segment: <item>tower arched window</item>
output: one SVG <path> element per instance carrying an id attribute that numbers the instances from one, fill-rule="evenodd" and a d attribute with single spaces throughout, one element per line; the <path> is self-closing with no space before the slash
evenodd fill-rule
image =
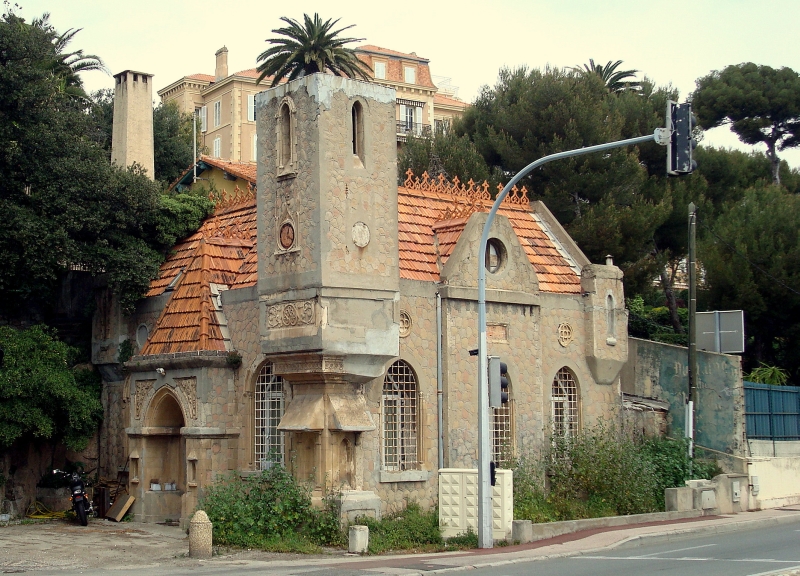
<path id="1" fill-rule="evenodd" d="M 351 116 L 352 132 L 351 136 L 352 144 L 352 151 L 354 156 L 358 157 L 363 165 L 364 159 L 364 112 L 362 104 L 358 101 L 353 103 L 351 111 Z"/>
<path id="2" fill-rule="evenodd" d="M 382 394 L 381 410 L 382 414 L 383 469 L 389 471 L 400 471 L 419 468 L 418 447 L 418 387 L 416 377 L 410 365 L 404 361 L 398 360 L 391 365 L 386 373 Z"/>
<path id="3" fill-rule="evenodd" d="M 574 438 L 578 432 L 579 424 L 579 413 L 577 380 L 573 372 L 568 367 L 562 367 L 557 373 L 552 384 L 551 398 L 553 437 Z"/>
<path id="4" fill-rule="evenodd" d="M 613 296 L 609 294 L 606 299 L 607 323 L 607 334 L 608 338 L 614 338 L 616 333 L 615 318 L 615 305 Z"/>
<path id="5" fill-rule="evenodd" d="M 297 142 L 295 108 L 291 99 L 287 95 L 279 105 L 276 117 L 277 145 L 277 176 L 288 176 L 295 175 L 297 171 L 296 152 Z"/>
<path id="6" fill-rule="evenodd" d="M 273 463 L 283 463 L 285 452 L 284 433 L 277 428 L 284 413 L 285 405 L 284 380 L 273 373 L 273 367 L 271 363 L 265 363 L 259 372 L 254 389 L 255 423 L 254 437 L 255 441 L 255 467 L 258 471 L 270 468 Z"/>

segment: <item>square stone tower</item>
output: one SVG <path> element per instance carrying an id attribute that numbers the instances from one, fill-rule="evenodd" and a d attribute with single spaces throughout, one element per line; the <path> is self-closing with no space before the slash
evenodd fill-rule
<path id="1" fill-rule="evenodd" d="M 399 294 L 395 109 L 394 89 L 326 74 L 314 74 L 263 92 L 257 96 L 258 140 L 258 210 L 260 323 L 263 353 L 293 356 L 305 366 L 301 371 L 327 373 L 326 366 L 335 365 L 340 377 L 350 382 L 362 382 L 382 375 L 385 363 L 399 352 L 399 329 L 397 305 Z M 282 374 L 288 378 L 301 367 L 285 365 Z"/>
<path id="2" fill-rule="evenodd" d="M 153 125 L 152 74 L 127 70 L 115 75 L 114 109 L 112 135 L 112 162 L 122 167 L 127 167 L 136 162 L 142 165 L 150 178 L 154 179 L 154 148 Z"/>
<path id="3" fill-rule="evenodd" d="M 399 354 L 399 306 L 398 220 L 394 89 L 325 74 L 313 74 L 257 95 L 258 171 L 258 282 L 261 348 L 276 374 L 291 382 L 291 396 L 277 429 L 286 432 L 294 475 L 302 479 L 314 474 L 318 489 L 331 482 L 371 510 L 380 510 L 380 500 L 371 492 L 362 492 L 364 459 L 360 434 L 377 429 L 365 400 L 365 384 L 383 376 L 386 364 Z"/>

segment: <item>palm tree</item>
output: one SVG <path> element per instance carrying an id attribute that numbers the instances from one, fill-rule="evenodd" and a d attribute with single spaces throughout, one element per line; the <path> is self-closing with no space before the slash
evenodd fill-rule
<path id="1" fill-rule="evenodd" d="M 363 38 L 339 38 L 338 34 L 354 26 L 350 25 L 338 30 L 332 31 L 339 19 L 322 21 L 316 12 L 312 19 L 304 13 L 304 26 L 294 19 L 280 17 L 289 26 L 271 31 L 286 38 L 273 38 L 266 40 L 273 46 L 259 55 L 257 59 L 259 76 L 256 83 L 260 83 L 267 76 L 272 76 L 271 88 L 275 86 L 284 78 L 291 80 L 313 73 L 329 71 L 338 76 L 345 76 L 370 81 L 370 67 L 358 58 L 354 50 L 344 47 L 345 44 L 363 40 Z"/>
<path id="2" fill-rule="evenodd" d="M 35 18 L 31 25 L 44 31 L 50 36 L 53 47 L 53 58 L 48 68 L 60 84 L 60 90 L 73 97 L 85 100 L 89 98 L 84 89 L 79 73 L 98 70 L 108 72 L 107 68 L 99 57 L 95 55 L 85 54 L 82 49 L 66 52 L 67 46 L 81 29 L 70 29 L 61 34 L 57 33 L 49 21 L 50 13 L 45 13 L 39 18 Z"/>
<path id="3" fill-rule="evenodd" d="M 619 71 L 615 70 L 622 64 L 622 59 L 613 63 L 610 61 L 604 66 L 595 63 L 593 59 L 589 59 L 589 64 L 584 64 L 582 69 L 579 65 L 571 69 L 584 75 L 591 74 L 597 74 L 603 81 L 610 92 L 615 93 L 623 92 L 629 90 L 637 91 L 641 89 L 641 84 L 637 81 L 625 81 L 629 78 L 634 78 L 638 70 L 631 70 Z"/>

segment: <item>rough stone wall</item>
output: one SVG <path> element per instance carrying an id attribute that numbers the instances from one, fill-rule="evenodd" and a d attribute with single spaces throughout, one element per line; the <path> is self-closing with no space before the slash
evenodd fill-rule
<path id="1" fill-rule="evenodd" d="M 744 427 L 744 395 L 740 357 L 703 351 L 698 351 L 698 406 L 695 413 L 695 440 L 698 445 L 737 456 L 745 456 Z M 669 403 L 668 434 L 676 436 L 683 436 L 685 416 L 685 397 L 688 393 L 688 354 L 686 348 L 662 343 L 630 338 L 629 343 L 630 355 L 628 363 L 621 374 L 622 388 L 626 393 L 663 400 Z"/>
<path id="2" fill-rule="evenodd" d="M 109 478 L 116 478 L 119 471 L 126 466 L 128 455 L 127 436 L 124 429 L 129 425 L 130 415 L 130 400 L 125 381 L 103 383 L 102 396 L 102 402 L 104 410 L 104 417 L 100 432 L 101 438 L 100 464 L 101 468 L 101 476 Z"/>

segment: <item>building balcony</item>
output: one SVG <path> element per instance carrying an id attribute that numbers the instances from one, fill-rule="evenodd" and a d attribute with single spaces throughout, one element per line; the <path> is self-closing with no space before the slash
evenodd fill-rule
<path id="1" fill-rule="evenodd" d="M 396 126 L 397 135 L 399 141 L 405 141 L 407 135 L 412 134 L 417 137 L 430 137 L 432 133 L 431 125 L 404 121 L 397 121 Z"/>

